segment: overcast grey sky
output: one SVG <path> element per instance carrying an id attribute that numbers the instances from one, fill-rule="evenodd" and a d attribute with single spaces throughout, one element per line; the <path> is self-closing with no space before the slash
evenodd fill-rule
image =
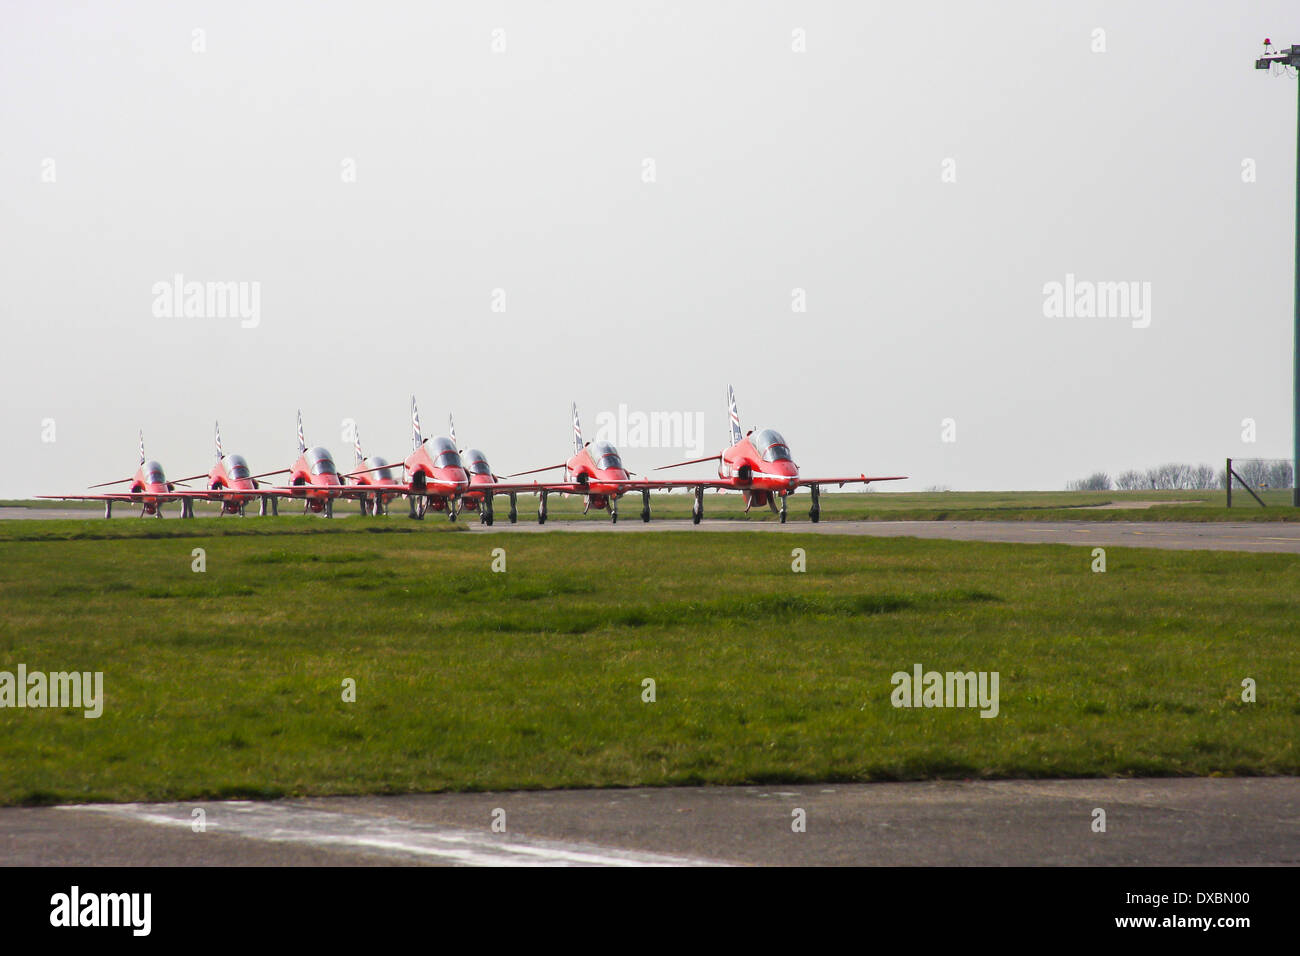
<path id="1" fill-rule="evenodd" d="M 368 452 L 399 458 L 409 447 L 408 398 L 417 394 L 428 434 L 455 412 L 460 441 L 484 448 L 498 472 L 559 462 L 570 447 L 569 402 L 577 400 L 590 438 L 602 410 L 703 414 L 706 453 L 725 445 L 725 385 L 735 384 L 743 424 L 780 427 L 805 474 L 911 474 L 897 489 L 1055 488 L 1092 470 L 1289 454 L 1297 80 L 1253 70 L 1262 39 L 1300 44 L 1300 10 L 1294 2 L 938 3 L 69 3 L 14 0 L 0 12 L 0 324 L 0 498 L 76 490 L 134 471 L 137 427 L 173 478 L 210 467 L 212 422 L 257 471 L 285 467 L 296 452 L 294 410 L 302 407 L 309 439 L 350 462 L 340 423 L 354 418 Z M 1150 283 L 1149 318 L 1045 316 L 1045 284 L 1084 281 Z M 259 283 L 257 326 L 235 314 L 159 318 L 156 286 L 184 281 Z M 635 471 L 685 456 L 682 448 L 624 448 Z M 1242 442 L 1242 419 L 1256 420 L 1258 442 Z"/>

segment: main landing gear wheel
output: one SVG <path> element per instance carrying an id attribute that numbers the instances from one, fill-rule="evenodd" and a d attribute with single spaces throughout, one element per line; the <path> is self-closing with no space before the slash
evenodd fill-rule
<path id="1" fill-rule="evenodd" d="M 643 501 L 643 507 L 641 513 L 641 518 L 644 523 L 649 523 L 651 514 L 650 509 L 650 494 L 648 490 L 644 490 L 642 493 Z"/>
<path id="2" fill-rule="evenodd" d="M 818 523 L 820 519 L 820 491 L 818 485 L 811 485 L 810 490 L 812 501 L 809 516 L 812 523 Z"/>
<path id="3" fill-rule="evenodd" d="M 703 488 L 702 486 L 695 489 L 694 499 L 692 507 L 692 520 L 693 524 L 697 525 L 701 522 L 703 514 Z"/>
<path id="4" fill-rule="evenodd" d="M 540 500 L 538 510 L 538 524 L 545 524 L 547 518 L 547 491 L 540 491 Z"/>
<path id="5" fill-rule="evenodd" d="M 517 523 L 517 510 L 516 493 L 511 491 L 509 495 L 510 501 L 510 507 L 508 517 L 511 524 Z"/>

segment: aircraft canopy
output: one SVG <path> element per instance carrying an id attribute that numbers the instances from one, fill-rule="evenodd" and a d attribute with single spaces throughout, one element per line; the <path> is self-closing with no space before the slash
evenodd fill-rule
<path id="1" fill-rule="evenodd" d="M 771 462 L 792 460 L 790 452 L 784 438 L 776 431 L 772 429 L 764 429 L 753 435 L 751 441 L 756 451 L 764 461 Z"/>
<path id="2" fill-rule="evenodd" d="M 624 468 L 622 461 L 616 448 L 610 443 L 606 441 L 594 441 L 589 448 L 589 454 L 596 467 L 601 469 Z"/>

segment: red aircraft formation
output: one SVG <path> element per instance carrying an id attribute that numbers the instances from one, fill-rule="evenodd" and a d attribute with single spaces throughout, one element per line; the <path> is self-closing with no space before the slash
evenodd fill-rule
<path id="1" fill-rule="evenodd" d="M 304 513 L 320 513 L 331 518 L 336 499 L 357 499 L 363 515 L 388 514 L 388 504 L 403 496 L 408 500 L 410 518 L 422 519 L 429 510 L 446 513 L 453 522 L 462 509 L 477 512 L 482 524 L 494 524 L 494 496 L 504 493 L 510 500 L 509 521 L 516 522 L 518 492 L 539 494 L 538 523 L 546 523 L 548 494 L 583 496 L 585 515 L 592 507 L 610 512 L 611 521 L 618 522 L 618 499 L 629 493 L 641 493 L 641 521 L 650 521 L 650 492 L 682 488 L 694 490 L 692 518 L 697 525 L 702 518 L 704 489 L 741 492 L 747 507 L 767 505 L 785 523 L 788 496 L 805 485 L 811 492 L 810 520 L 820 521 L 820 486 L 899 480 L 907 476 L 802 478 L 783 437 L 772 428 L 742 433 L 733 389 L 728 388 L 728 411 L 731 446 L 714 455 L 663 466 L 655 470 L 718 461 L 717 479 L 666 479 L 635 477 L 627 470 L 616 447 L 608 441 L 583 442 L 576 404 L 573 408 L 574 453 L 563 463 L 515 473 L 509 479 L 563 468 L 562 481 L 508 482 L 495 475 L 481 450 L 459 450 L 452 420 L 449 436 L 422 437 L 417 406 L 412 397 L 412 451 L 399 466 L 377 456 L 366 458 L 356 437 L 354 470 L 341 474 L 325 447 L 307 447 L 300 411 L 297 424 L 298 457 L 289 468 L 253 475 L 243 456 L 224 453 L 218 425 L 215 436 L 216 460 L 210 471 L 168 482 L 159 462 L 146 459 L 141 433 L 139 466 L 134 476 L 90 487 L 129 484 L 128 491 L 88 495 L 48 495 L 41 498 L 103 501 L 107 518 L 116 502 L 141 505 L 141 516 L 162 516 L 162 505 L 179 500 L 183 517 L 193 517 L 194 499 L 220 503 L 222 514 L 244 514 L 246 506 L 258 500 L 260 514 L 277 513 L 280 500 L 303 501 Z M 261 479 L 288 474 L 285 485 L 263 484 Z M 184 483 L 206 478 L 205 490 L 190 489 Z M 403 480 L 393 477 L 399 467 Z"/>

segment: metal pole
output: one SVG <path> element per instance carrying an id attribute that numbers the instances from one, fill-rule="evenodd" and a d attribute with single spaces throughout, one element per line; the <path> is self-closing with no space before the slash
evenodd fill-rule
<path id="1" fill-rule="evenodd" d="M 1293 426 L 1293 505 L 1300 508 L 1300 84 L 1298 82 L 1297 101 L 1296 202 L 1295 271 L 1294 310 L 1295 314 L 1293 387 L 1294 391 Z"/>

